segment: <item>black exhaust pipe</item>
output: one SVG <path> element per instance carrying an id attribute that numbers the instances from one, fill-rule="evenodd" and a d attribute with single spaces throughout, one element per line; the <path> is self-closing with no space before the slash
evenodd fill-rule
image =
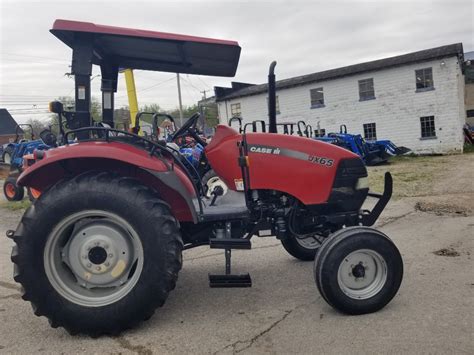
<path id="1" fill-rule="evenodd" d="M 269 125 L 269 133 L 277 133 L 276 114 L 276 90 L 275 77 L 274 70 L 277 63 L 276 61 L 273 61 L 270 66 L 269 70 L 268 81 L 268 103 Z"/>

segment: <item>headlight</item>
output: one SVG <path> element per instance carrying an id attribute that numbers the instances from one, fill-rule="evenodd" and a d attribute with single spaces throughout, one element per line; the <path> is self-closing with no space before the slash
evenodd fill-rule
<path id="1" fill-rule="evenodd" d="M 369 184 L 368 177 L 362 177 L 357 180 L 356 186 L 356 190 L 366 189 L 369 188 Z"/>

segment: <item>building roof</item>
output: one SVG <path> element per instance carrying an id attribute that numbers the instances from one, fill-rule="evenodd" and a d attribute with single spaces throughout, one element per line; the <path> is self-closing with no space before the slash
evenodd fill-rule
<path id="1" fill-rule="evenodd" d="M 18 125 L 11 115 L 8 111 L 7 109 L 0 108 L 0 135 L 12 135 L 16 134 L 16 132 Z M 23 134 L 23 130 L 19 129 L 19 134 Z"/>
<path id="2" fill-rule="evenodd" d="M 474 51 L 464 52 L 464 57 L 465 61 L 474 60 Z"/>
<path id="3" fill-rule="evenodd" d="M 276 86 L 277 90 L 298 86 L 320 81 L 331 80 L 342 77 L 404 65 L 414 63 L 443 58 L 453 56 L 457 56 L 463 59 L 463 49 L 462 42 L 448 45 L 419 51 L 397 56 L 372 61 L 338 68 L 277 81 Z M 259 94 L 267 91 L 267 84 L 253 85 L 232 82 L 232 88 L 215 87 L 216 101 L 220 101 Z"/>

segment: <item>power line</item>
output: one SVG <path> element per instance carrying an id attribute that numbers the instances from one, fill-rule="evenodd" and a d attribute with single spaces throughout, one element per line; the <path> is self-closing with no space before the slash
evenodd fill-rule
<path id="1" fill-rule="evenodd" d="M 140 93 L 156 87 L 161 85 L 165 83 L 175 79 L 174 74 L 173 77 L 166 80 L 158 83 L 149 87 L 139 90 L 137 90 L 137 93 Z M 129 96 L 127 95 L 121 95 L 114 97 L 117 99 Z"/>
<path id="2" fill-rule="evenodd" d="M 42 110 L 46 110 L 46 108 L 15 108 L 17 109 L 13 109 L 9 110 L 12 112 L 19 111 L 31 111 Z"/>
<path id="3" fill-rule="evenodd" d="M 201 78 L 200 76 L 196 76 L 204 85 L 206 88 L 211 89 L 213 88 L 210 86 L 202 79 Z"/>
<path id="4" fill-rule="evenodd" d="M 40 114 L 42 115 L 49 114 L 52 112 L 47 111 L 43 112 L 15 112 L 17 113 L 13 112 L 9 112 L 16 116 L 19 115 L 35 115 Z"/>
<path id="5" fill-rule="evenodd" d="M 47 57 L 31 55 L 24 54 L 20 53 L 16 53 L 0 51 L 0 54 L 12 56 L 22 57 L 28 57 L 42 59 L 51 60 L 65 63 L 69 63 L 69 61 L 62 60 L 57 58 Z"/>
<path id="6" fill-rule="evenodd" d="M 201 90 L 195 86 L 194 86 L 189 77 L 189 74 L 186 79 L 184 77 L 183 80 L 184 80 L 192 87 L 196 90 L 200 92 L 201 92 Z"/>

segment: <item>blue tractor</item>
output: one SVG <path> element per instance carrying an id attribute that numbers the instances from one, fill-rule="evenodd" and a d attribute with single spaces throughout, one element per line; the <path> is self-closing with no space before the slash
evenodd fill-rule
<path id="1" fill-rule="evenodd" d="M 10 171 L 8 176 L 4 183 L 3 189 L 5 197 L 9 201 L 18 201 L 23 199 L 24 195 L 24 189 L 16 184 L 16 180 L 23 170 L 24 162 L 24 157 L 30 154 L 33 154 L 35 150 L 46 150 L 52 147 L 45 142 L 46 137 L 50 132 L 46 130 L 40 133 L 41 138 L 36 140 L 31 125 L 27 124 L 18 126 L 29 127 L 31 133 L 31 140 L 19 139 L 19 131 L 20 127 L 17 128 L 17 130 L 15 142 L 11 143 L 5 148 L 3 153 L 4 163 L 9 164 L 10 166 Z M 29 199 L 34 199 L 32 191 L 28 191 Z"/>
<path id="2" fill-rule="evenodd" d="M 402 155 L 410 152 L 410 149 L 403 147 L 397 147 L 394 143 L 389 140 L 367 141 L 359 134 L 353 134 L 347 133 L 347 129 L 346 125 L 340 125 L 340 133 L 332 133 L 319 137 L 313 138 L 319 140 L 340 146 L 357 154 L 362 158 L 366 165 L 378 165 L 387 162 L 391 156 Z"/>

